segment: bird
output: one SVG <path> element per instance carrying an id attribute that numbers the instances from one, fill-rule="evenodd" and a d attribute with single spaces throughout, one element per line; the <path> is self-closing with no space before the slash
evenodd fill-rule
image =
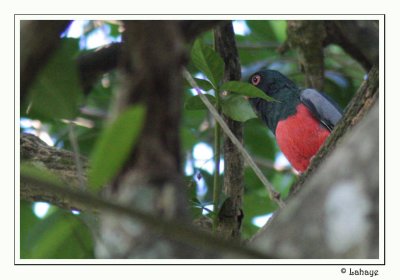
<path id="1" fill-rule="evenodd" d="M 277 144 L 294 169 L 301 173 L 307 169 L 312 159 L 330 134 L 335 126 L 342 117 L 342 110 L 330 97 L 311 88 L 301 89 L 291 80 L 281 73 L 275 70 L 266 69 L 262 69 L 250 76 L 248 82 L 260 89 L 269 96 L 275 99 L 275 101 L 267 101 L 261 98 L 248 98 L 251 104 L 259 118 L 265 123 L 275 136 Z"/>

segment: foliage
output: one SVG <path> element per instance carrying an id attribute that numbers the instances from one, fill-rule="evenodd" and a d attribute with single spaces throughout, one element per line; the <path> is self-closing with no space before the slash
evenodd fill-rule
<path id="1" fill-rule="evenodd" d="M 71 63 L 71 59 L 78 53 L 78 42 L 74 39 L 63 40 L 61 48 L 57 51 L 36 80 L 30 91 L 30 116 L 40 119 L 50 118 L 65 119 L 74 119 L 78 114 L 78 106 L 81 101 L 82 95 L 82 91 L 79 84 L 79 78 L 76 64 Z"/>
<path id="2" fill-rule="evenodd" d="M 81 258 L 94 258 L 93 245 L 93 240 L 90 231 L 83 221 L 81 215 L 77 216 L 69 212 L 59 209 L 55 207 L 51 207 L 46 216 L 41 220 L 33 214 L 33 207 L 32 203 L 25 202 L 21 201 L 20 214 L 21 231 L 20 248 L 20 254 L 21 258 L 43 259 L 43 258 L 56 259 Z"/>
<path id="3" fill-rule="evenodd" d="M 120 114 L 114 122 L 105 128 L 99 137 L 91 157 L 91 167 L 89 173 L 89 186 L 94 190 L 96 190 L 110 182 L 120 169 L 128 157 L 131 149 L 134 145 L 138 137 L 142 127 L 145 110 L 144 106 L 140 105 L 136 105 Z"/>
<path id="4" fill-rule="evenodd" d="M 73 150 L 69 141 L 68 126 L 62 119 L 75 119 L 77 124 L 75 132 L 80 153 L 91 157 L 92 170 L 89 177 L 93 186 L 99 187 L 109 181 L 122 164 L 127 153 L 126 147 L 133 143 L 140 130 L 141 120 L 144 116 L 144 109 L 132 108 L 112 126 L 107 126 L 108 109 L 117 85 L 114 72 L 108 73 L 101 78 L 86 97 L 82 95 L 74 59 L 80 54 L 94 51 L 83 49 L 83 43 L 95 32 L 107 29 L 107 36 L 114 38 L 120 37 L 118 25 L 114 22 L 100 21 L 87 21 L 85 33 L 79 37 L 81 49 L 77 48 L 78 40 L 63 37 L 63 46 L 53 57 L 39 76 L 30 93 L 30 98 L 26 104 L 21 104 L 21 117 L 40 121 L 42 132 L 47 131 L 58 147 Z M 300 86 L 304 86 L 304 76 L 299 71 L 296 54 L 289 50 L 285 55 L 281 55 L 275 50 L 285 41 L 286 31 L 286 21 L 257 21 L 244 21 L 248 29 L 246 35 L 236 35 L 244 82 L 230 82 L 222 84 L 223 71 L 224 67 L 222 59 L 212 50 L 212 32 L 206 32 L 193 45 L 191 54 L 192 58 L 188 66 L 198 85 L 210 101 L 215 104 L 216 95 L 224 91 L 230 91 L 227 95 L 221 95 L 221 105 L 223 112 L 232 118 L 244 122 L 244 145 L 251 155 L 275 164 L 279 153 L 273 136 L 262 122 L 257 119 L 248 102 L 243 96 L 260 96 L 256 88 L 246 83 L 247 77 L 262 67 L 266 67 L 280 71 L 296 82 Z M 82 221 L 82 214 L 77 216 L 53 207 L 45 217 L 40 219 L 33 214 L 32 203 L 21 202 L 21 258 L 93 258 L 93 242 L 87 227 Z M 189 85 L 185 85 L 183 116 L 181 128 L 182 150 L 186 160 L 185 178 L 189 187 L 188 201 L 192 201 L 194 218 L 211 211 L 202 211 L 212 200 L 212 157 L 203 161 L 195 158 L 193 152 L 198 143 L 205 143 L 212 147 L 214 123 L 201 101 Z M 348 103 L 365 74 L 361 67 L 338 46 L 329 46 L 325 51 L 326 82 L 324 91 L 343 107 Z M 253 218 L 273 212 L 275 206 L 269 199 L 266 191 L 252 171 L 246 167 L 245 178 L 243 237 L 249 239 L 259 228 L 253 224 Z M 262 167 L 264 173 L 277 189 L 285 196 L 296 177 L 294 173 L 283 172 L 272 167 Z M 34 127 L 21 127 L 22 131 L 35 131 Z M 88 111 L 78 110 L 84 106 Z M 113 141 L 118 134 L 119 141 Z M 136 122 L 129 122 L 132 118 Z"/>

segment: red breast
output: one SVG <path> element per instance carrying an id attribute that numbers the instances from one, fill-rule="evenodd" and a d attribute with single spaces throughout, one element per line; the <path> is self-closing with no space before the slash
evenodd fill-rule
<path id="1" fill-rule="evenodd" d="M 295 115 L 290 116 L 284 120 L 279 121 L 276 128 L 276 136 L 277 142 L 281 150 L 288 160 L 297 171 L 304 172 L 307 168 L 311 159 L 318 151 L 321 146 L 329 135 L 330 131 L 318 121 L 304 105 L 301 103 L 296 107 L 297 111 Z"/>

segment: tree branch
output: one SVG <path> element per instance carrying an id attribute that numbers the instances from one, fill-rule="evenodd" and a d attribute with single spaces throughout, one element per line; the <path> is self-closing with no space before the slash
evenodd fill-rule
<path id="1" fill-rule="evenodd" d="M 67 210 L 79 210 L 88 215 L 97 215 L 102 212 L 107 212 L 109 211 L 135 219 L 148 226 L 153 230 L 174 239 L 198 246 L 205 250 L 209 250 L 214 251 L 218 248 L 218 254 L 214 254 L 214 257 L 222 258 L 226 257 L 245 258 L 270 258 L 270 256 L 242 246 L 229 243 L 208 233 L 179 222 L 171 220 L 160 219 L 160 217 L 151 215 L 136 208 L 122 206 L 95 196 L 80 189 L 79 186 L 73 159 L 73 153 L 65 150 L 60 150 L 56 148 L 49 146 L 37 137 L 29 134 L 21 134 L 21 160 L 23 164 L 28 163 L 41 169 L 46 173 L 50 172 L 59 178 L 61 182 L 56 182 L 46 177 L 46 181 L 26 172 L 21 171 L 20 182 L 20 199 L 28 201 L 42 201 L 47 202 Z M 81 157 L 81 159 L 87 170 L 87 163 L 86 159 Z"/>
<path id="2" fill-rule="evenodd" d="M 325 21 L 325 25 L 327 34 L 325 44 L 334 43 L 339 45 L 356 60 L 363 66 L 366 71 L 370 71 L 373 65 L 378 65 L 379 59 L 379 22 L 371 20 L 340 20 L 336 21 Z"/>
<path id="3" fill-rule="evenodd" d="M 296 20 L 292 21 L 289 20 L 287 30 L 288 38 L 278 51 L 282 53 L 287 51 L 289 46 L 298 51 L 300 65 L 305 72 L 306 82 L 306 87 L 312 87 L 318 90 L 323 90 L 324 82 L 324 72 L 323 47 L 332 44 L 336 44 L 343 48 L 346 52 L 362 65 L 366 71 L 370 71 L 373 65 L 378 65 L 379 59 L 379 26 L 377 21 L 366 20 L 358 21 L 351 20 L 351 21 L 344 20 L 334 21 L 301 21 Z"/>
<path id="4" fill-rule="evenodd" d="M 316 172 L 307 180 L 307 184 L 296 196 L 292 196 L 284 209 L 280 210 L 273 218 L 250 242 L 256 248 L 261 248 L 266 252 L 274 251 L 281 258 L 378 258 L 379 254 L 379 121 L 378 102 L 376 102 L 372 109 L 368 112 L 364 119 L 345 135 L 340 144 L 327 158 Z"/>
<path id="5" fill-rule="evenodd" d="M 356 124 L 358 123 L 377 101 L 379 96 L 379 71 L 377 67 L 373 67 L 368 75 L 368 79 L 364 81 L 345 110 L 344 115 L 340 122 L 336 126 L 319 151 L 312 160 L 310 165 L 306 171 L 292 187 L 291 192 L 294 193 L 298 191 L 305 183 L 309 177 L 325 159 L 330 152 L 341 142 L 341 138 Z"/>
<path id="6" fill-rule="evenodd" d="M 115 69 L 117 66 L 119 58 L 121 54 L 121 43 L 114 43 L 99 49 L 95 51 L 84 54 L 78 57 L 76 61 L 80 72 L 81 83 L 84 91 L 87 95 L 92 88 L 94 84 L 103 74 Z"/>
<path id="7" fill-rule="evenodd" d="M 324 71 L 323 48 L 323 42 L 326 36 L 325 27 L 323 21 L 307 21 L 289 20 L 287 28 L 288 42 L 291 48 L 296 49 L 299 56 L 299 62 L 305 73 L 306 81 L 306 87 L 311 87 L 322 91 L 324 84 Z"/>
<path id="8" fill-rule="evenodd" d="M 244 172 L 244 161 L 240 151 L 230 139 L 225 134 L 224 141 L 224 158 L 225 162 L 224 173 L 224 191 L 227 197 L 219 213 L 219 227 L 218 231 L 226 238 L 240 238 L 240 230 L 243 214 L 241 209 L 244 190 L 244 184 L 243 180 Z M 216 49 L 224 60 L 225 68 L 224 81 L 241 80 L 241 69 L 232 23 L 229 22 L 220 26 L 215 29 L 215 35 Z M 242 123 L 233 120 L 224 115 L 223 117 L 229 128 L 241 143 L 243 142 L 243 127 Z"/>
<path id="9" fill-rule="evenodd" d="M 117 72 L 120 83 L 119 89 L 113 109 L 114 114 L 118 115 L 130 106 L 140 103 L 146 107 L 146 115 L 138 141 L 132 149 L 129 158 L 110 187 L 105 192 L 106 198 L 122 205 L 135 205 L 138 209 L 159 217 L 174 220 L 183 224 L 190 224 L 185 184 L 181 174 L 180 140 L 179 134 L 182 105 L 182 84 L 181 67 L 185 63 L 186 51 L 178 21 L 126 21 L 123 46 Z M 101 223 L 100 232 L 101 240 L 96 241 L 96 258 L 191 258 L 202 253 L 194 250 L 188 246 L 154 232 L 149 228 L 136 221 L 127 220 L 113 213 L 105 213 L 100 217 Z"/>
<path id="10" fill-rule="evenodd" d="M 183 36 L 187 42 L 190 42 L 200 35 L 200 34 L 217 26 L 227 22 L 228 21 L 216 20 L 185 20 L 180 22 L 180 26 L 182 33 Z"/>
<path id="11" fill-rule="evenodd" d="M 135 207 L 123 205 L 94 196 L 94 195 L 72 187 L 74 186 L 57 184 L 53 182 L 43 181 L 35 177 L 28 174 L 22 174 L 21 179 L 28 184 L 32 186 L 39 186 L 45 192 L 51 194 L 55 197 L 61 197 L 71 202 L 75 205 L 85 205 L 86 209 L 96 209 L 96 212 L 105 213 L 112 213 L 117 216 L 123 221 L 126 219 L 140 222 L 159 234 L 177 241 L 194 245 L 203 250 L 218 252 L 214 257 L 247 258 L 272 258 L 267 254 L 261 253 L 256 250 L 243 246 L 230 243 L 207 232 L 175 220 L 165 219 L 148 213 Z"/>
<path id="12" fill-rule="evenodd" d="M 97 50 L 82 55 L 77 58 L 77 62 L 80 72 L 82 86 L 85 93 L 89 93 L 96 81 L 104 74 L 117 68 L 118 63 L 124 43 L 113 43 Z M 185 21 L 179 21 L 179 26 L 185 41 L 189 43 L 202 33 L 210 29 L 223 23 L 225 21 L 210 21 L 206 20 L 202 21 L 193 21 L 187 20 Z"/>
<path id="13" fill-rule="evenodd" d="M 44 171 L 53 174 L 68 186 L 73 186 L 78 189 L 80 184 L 80 181 L 76 167 L 73 153 L 72 152 L 51 147 L 34 135 L 28 134 L 22 134 L 20 140 L 21 145 L 20 147 L 21 163 L 23 164 L 27 163 L 44 169 Z M 44 201 L 68 210 L 74 209 L 83 210 L 87 209 L 84 204 L 80 205 L 75 204 L 56 192 L 49 192 L 40 185 L 35 185 L 30 182 L 25 181 L 21 177 L 20 186 L 20 198 L 29 201 Z M 86 171 L 88 167 L 86 158 L 79 156 L 80 160 L 83 165 L 83 172 L 84 180 L 86 183 Z"/>

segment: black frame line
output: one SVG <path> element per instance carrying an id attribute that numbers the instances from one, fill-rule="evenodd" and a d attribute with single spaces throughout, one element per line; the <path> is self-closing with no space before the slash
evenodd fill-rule
<path id="1" fill-rule="evenodd" d="M 251 266 L 342 266 L 346 267 L 355 266 L 386 266 L 386 100 L 385 96 L 386 92 L 386 14 L 31 14 L 14 14 L 14 112 L 14 129 L 13 133 L 14 137 L 14 265 L 19 266 L 29 266 L 33 265 L 46 266 L 62 265 L 75 266 L 89 265 L 94 266 L 102 265 L 109 266 L 124 266 L 128 265 L 153 266 L 202 266 L 206 265 L 217 266 L 228 266 L 232 265 Z M 383 16 L 383 67 L 384 71 L 383 80 L 383 86 L 384 92 L 383 96 L 384 110 L 383 114 L 384 122 L 384 139 L 383 148 L 384 152 L 383 159 L 384 169 L 383 180 L 384 184 L 383 189 L 384 201 L 383 210 L 383 232 L 384 236 L 383 241 L 383 263 L 367 264 L 325 263 L 307 263 L 303 264 L 293 263 L 281 263 L 277 264 L 263 263 L 256 263 L 252 264 L 244 263 L 204 263 L 198 264 L 192 263 L 188 264 L 184 263 L 148 263 L 144 264 L 138 263 L 122 263 L 118 264 L 106 263 L 42 263 L 37 264 L 33 263 L 28 264 L 17 263 L 16 260 L 16 199 L 16 151 L 16 135 L 15 131 L 16 119 L 16 70 L 16 47 L 15 43 L 16 37 L 16 16 L 28 16 L 30 15 L 35 16 L 68 16 L 72 17 L 77 16 L 161 16 L 165 15 L 172 16 L 282 16 L 333 16 L 337 15 L 350 16 Z"/>

